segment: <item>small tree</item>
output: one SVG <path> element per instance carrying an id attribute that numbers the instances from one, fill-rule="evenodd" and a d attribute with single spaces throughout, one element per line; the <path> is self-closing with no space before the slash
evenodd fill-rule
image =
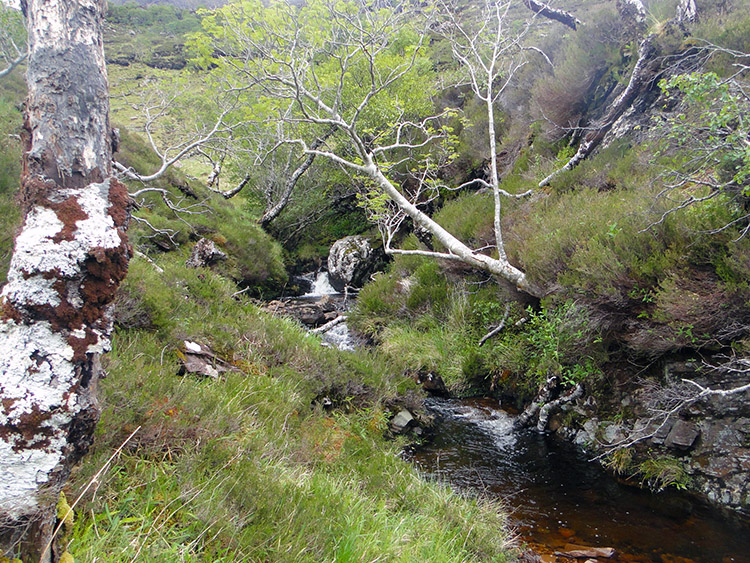
<path id="1" fill-rule="evenodd" d="M 424 43 L 439 20 L 433 7 L 416 10 L 409 3 L 387 6 L 362 0 L 313 0 L 300 8 L 274 0 L 267 5 L 255 0 L 226 6 L 204 20 L 205 35 L 196 42 L 208 66 L 246 88 L 275 111 L 275 118 L 294 125 L 305 124 L 304 130 L 314 137 L 287 137 L 282 142 L 299 146 L 304 154 L 323 157 L 348 169 L 369 186 L 364 195 L 379 222 L 388 253 L 417 254 L 462 262 L 495 274 L 529 293 L 538 293 L 522 272 L 508 261 L 503 245 L 500 221 L 500 196 L 511 196 L 500 189 L 495 163 L 494 103 L 523 61 L 522 41 L 528 27 L 509 35 L 507 31 L 509 2 L 483 3 L 477 30 L 452 15 L 439 28 L 450 41 L 459 63 L 468 64 L 468 80 L 473 92 L 485 102 L 490 123 L 489 157 L 493 171 L 485 185 L 493 189 L 497 258 L 471 248 L 447 231 L 420 208 L 433 189 L 436 166 L 450 151 L 450 132 L 444 120 L 453 110 L 434 113 L 429 93 L 434 79 L 430 62 L 423 54 Z M 406 217 L 435 238 L 445 251 L 394 249 L 395 232 Z M 391 178 L 407 174 L 412 179 L 400 188 Z M 312 146 L 329 131 L 333 132 L 323 146 Z"/>
<path id="2" fill-rule="evenodd" d="M 677 108 L 661 125 L 662 151 L 673 156 L 673 164 L 663 173 L 664 188 L 659 195 L 672 203 L 655 223 L 661 223 L 671 214 L 687 207 L 720 198 L 732 203 L 737 211 L 735 220 L 715 231 L 722 231 L 732 228 L 738 229 L 740 238 L 746 236 L 750 228 L 750 216 L 744 203 L 750 195 L 750 123 L 747 118 L 750 107 L 750 96 L 747 92 L 750 54 L 730 50 L 707 44 L 704 49 L 706 59 L 718 53 L 732 60 L 733 74 L 723 79 L 714 73 L 697 72 L 676 75 L 659 83 L 669 101 L 678 103 Z"/>

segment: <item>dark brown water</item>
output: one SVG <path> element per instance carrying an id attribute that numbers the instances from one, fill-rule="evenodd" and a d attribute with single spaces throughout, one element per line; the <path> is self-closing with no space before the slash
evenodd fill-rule
<path id="1" fill-rule="evenodd" d="M 672 491 L 653 494 L 619 482 L 571 447 L 549 436 L 541 435 L 532 430 L 512 431 L 512 416 L 497 408 L 496 401 L 482 399 L 462 400 L 430 400 L 428 406 L 437 419 L 436 438 L 429 444 L 420 447 L 410 455 L 427 476 L 447 481 L 458 488 L 478 490 L 501 500 L 512 510 L 512 518 L 522 539 L 543 551 L 550 552 L 563 548 L 566 543 L 617 548 L 620 561 L 673 563 L 750 562 L 750 522 L 727 518 L 692 498 Z"/>

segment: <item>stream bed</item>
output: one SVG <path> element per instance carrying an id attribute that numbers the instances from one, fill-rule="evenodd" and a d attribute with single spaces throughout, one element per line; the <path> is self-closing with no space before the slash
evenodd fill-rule
<path id="1" fill-rule="evenodd" d="M 435 438 L 407 454 L 427 477 L 447 481 L 460 490 L 476 491 L 501 501 L 511 513 L 511 520 L 520 538 L 537 552 L 549 554 L 564 549 L 566 544 L 616 548 L 619 561 L 673 563 L 722 563 L 735 562 L 750 563 L 750 526 L 748 522 L 729 518 L 689 496 L 675 491 L 651 493 L 619 481 L 588 460 L 579 450 L 550 436 L 538 434 L 535 430 L 513 431 L 512 426 L 513 416 L 500 409 L 496 401 L 488 399 L 453 400 L 449 399 L 429 399 L 426 406 L 436 419 Z M 546 561 L 555 561 L 554 557 L 548 555 Z"/>

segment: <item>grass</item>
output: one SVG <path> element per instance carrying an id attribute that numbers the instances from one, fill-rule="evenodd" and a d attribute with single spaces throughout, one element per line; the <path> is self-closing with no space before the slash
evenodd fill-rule
<path id="1" fill-rule="evenodd" d="M 10 75 L 5 77 L 0 83 L 0 284 L 3 284 L 6 280 L 16 230 L 20 223 L 21 217 L 15 197 L 18 189 L 21 169 L 21 143 L 19 137 L 22 120 L 18 102 L 22 97 L 25 90 L 21 74 L 21 70 L 17 69 Z"/>
<path id="2" fill-rule="evenodd" d="M 248 211 L 246 201 L 241 197 L 227 200 L 211 192 L 198 181 L 191 180 L 179 169 L 169 168 L 163 177 L 153 182 L 149 186 L 167 190 L 174 205 L 190 209 L 189 213 L 176 213 L 165 204 L 160 194 L 148 193 L 138 198 L 135 215 L 139 220 L 134 220 L 129 231 L 130 240 L 138 250 L 146 254 L 183 249 L 202 237 L 211 239 L 228 255 L 227 259 L 216 263 L 214 269 L 245 287 L 250 287 L 254 296 L 277 296 L 287 279 L 281 246 L 259 227 L 255 216 Z M 152 170 L 157 168 L 157 158 L 140 136 L 123 129 L 118 160 L 138 170 Z M 135 184 L 133 190 L 143 187 Z"/>
<path id="3" fill-rule="evenodd" d="M 389 402 L 405 384 L 380 357 L 366 352 L 351 354 L 325 348 L 294 323 L 264 315 L 251 304 L 231 297 L 235 286 L 210 271 L 198 273 L 184 268 L 174 254 L 158 258 L 163 274 L 136 257 L 124 289 L 151 318 L 148 328 L 118 329 L 105 364 L 109 376 L 100 383 L 103 412 L 92 451 L 69 484 L 68 498 L 74 498 L 129 433 L 141 428 L 79 507 L 69 551 L 79 560 L 136 561 L 414 561 L 502 561 L 510 558 L 504 516 L 497 506 L 481 500 L 461 497 L 440 484 L 424 482 L 413 467 L 398 457 L 403 443 L 385 438 Z M 184 338 L 201 341 L 238 369 L 214 381 L 178 375 L 180 342 Z M 319 396 L 338 393 L 337 408 L 327 412 L 315 401 Z"/>

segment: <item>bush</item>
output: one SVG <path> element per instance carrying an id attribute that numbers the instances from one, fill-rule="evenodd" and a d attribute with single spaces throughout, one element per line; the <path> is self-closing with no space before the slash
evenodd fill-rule
<path id="1" fill-rule="evenodd" d="M 554 75 L 538 79 L 532 90 L 532 105 L 538 118 L 543 119 L 546 124 L 546 135 L 554 139 L 567 135 L 571 128 L 578 126 L 582 118 L 590 119 L 592 110 L 603 103 L 620 77 L 617 73 L 625 71 L 620 49 L 620 43 L 623 35 L 621 22 L 617 14 L 610 10 L 603 10 L 587 22 L 587 33 L 574 35 L 553 50 L 555 62 Z"/>

